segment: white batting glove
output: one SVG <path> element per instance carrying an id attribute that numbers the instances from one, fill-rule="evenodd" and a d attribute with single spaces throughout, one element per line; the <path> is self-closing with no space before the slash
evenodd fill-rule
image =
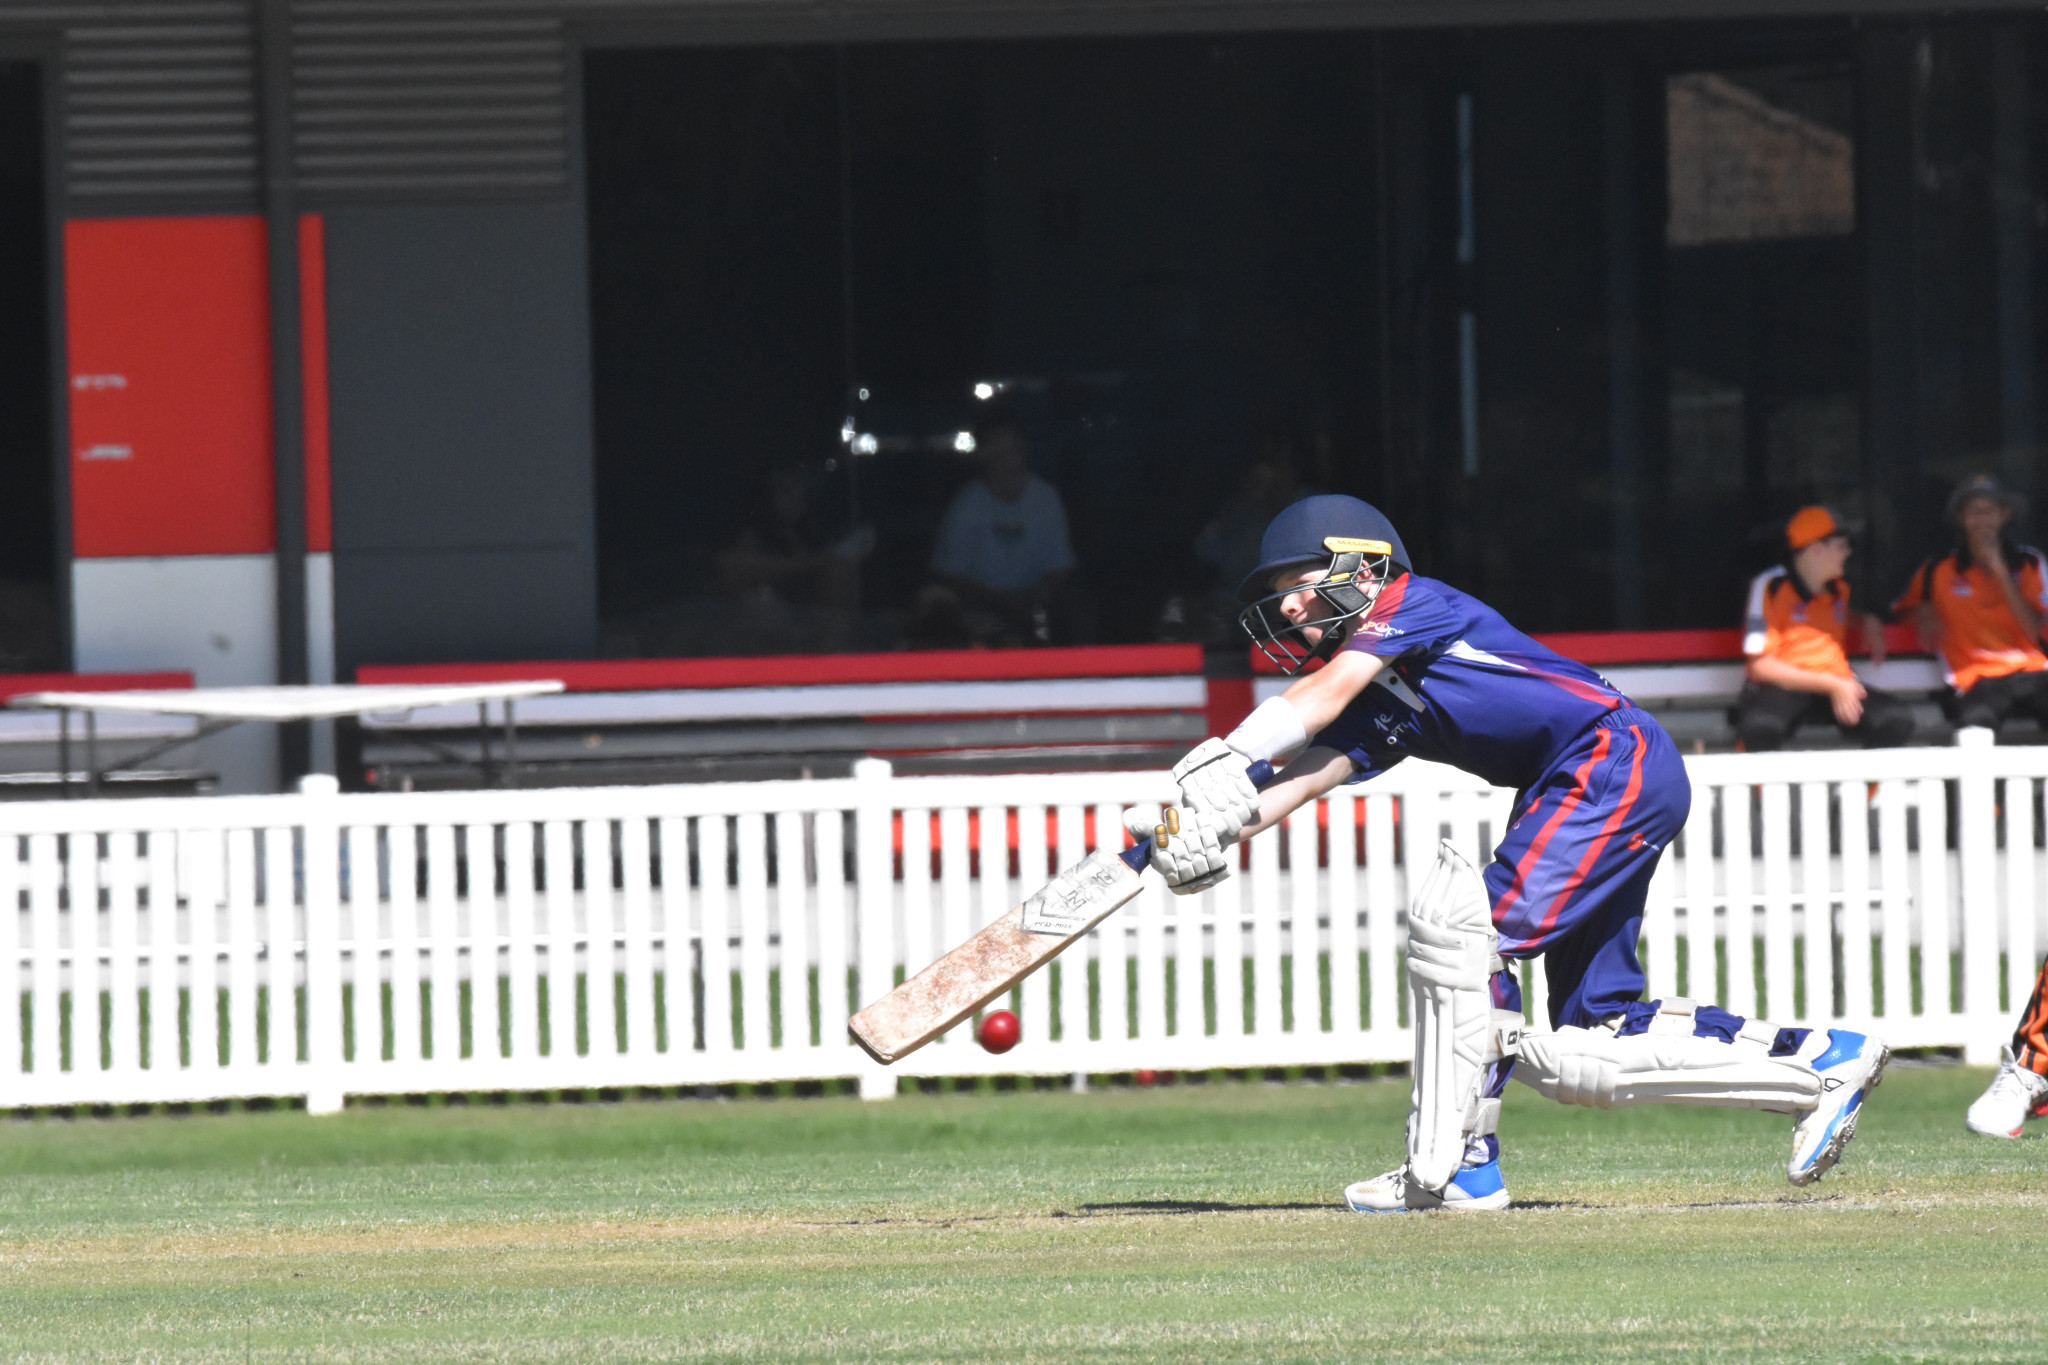
<path id="1" fill-rule="evenodd" d="M 1195 748 L 1174 767 L 1172 774 L 1180 787 L 1182 810 L 1192 817 L 1200 816 L 1198 823 L 1210 825 L 1222 841 L 1234 840 L 1246 825 L 1257 820 L 1260 808 L 1259 793 L 1246 772 L 1250 759 L 1222 739 L 1211 737 Z"/>
<path id="2" fill-rule="evenodd" d="M 1139 807 L 1126 813 L 1126 826 L 1133 838 L 1147 846 L 1149 861 L 1176 894 L 1193 894 L 1218 884 L 1230 875 L 1232 858 L 1216 825 L 1195 812 L 1174 811 L 1169 815 L 1152 808 Z M 1168 831 L 1163 845 L 1157 836 L 1161 829 Z"/>

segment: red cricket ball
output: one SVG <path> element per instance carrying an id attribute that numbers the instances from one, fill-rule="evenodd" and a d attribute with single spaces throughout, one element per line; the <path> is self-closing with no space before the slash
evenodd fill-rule
<path id="1" fill-rule="evenodd" d="M 986 1051 L 996 1054 L 1007 1052 L 1016 1045 L 1021 1036 L 1021 1025 L 1017 1015 L 1009 1010 L 996 1010 L 984 1016 L 979 1031 L 979 1042 Z"/>
<path id="2" fill-rule="evenodd" d="M 1141 1069 L 1133 1072 L 1133 1080 L 1139 1087 L 1149 1087 L 1158 1084 L 1161 1078 L 1157 1071 L 1150 1069 Z"/>

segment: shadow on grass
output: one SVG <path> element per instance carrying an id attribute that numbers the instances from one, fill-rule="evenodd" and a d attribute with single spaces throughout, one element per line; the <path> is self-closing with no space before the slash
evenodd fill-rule
<path id="1" fill-rule="evenodd" d="M 1244 1203 L 1192 1200 L 1135 1200 L 1117 1202 L 1080 1204 L 1076 1213 L 1056 1212 L 1054 1216 L 1074 1217 L 1111 1214 L 1170 1215 L 1227 1212 L 1301 1211 L 1328 1210 L 1342 1207 L 1325 1201 L 1269 1203 Z"/>
<path id="2" fill-rule="evenodd" d="M 1682 1209 L 1798 1208 L 1847 1202 L 1842 1194 L 1816 1194 L 1788 1193 L 1769 1199 L 1734 1199 L 1683 1203 L 1671 1206 Z"/>
<path id="3" fill-rule="evenodd" d="M 1111 1203 L 1094 1203 L 1079 1205 L 1076 1213 L 1056 1212 L 1054 1217 L 1079 1217 L 1109 1215 L 1167 1216 L 1219 1212 L 1320 1211 L 1348 1212 L 1340 1202 L 1241 1203 L 1186 1200 L 1140 1200 Z M 1561 1200 L 1517 1200 L 1510 1207 L 1516 1210 L 1586 1208 L 1594 1206 L 1577 1201 Z"/>
<path id="4" fill-rule="evenodd" d="M 793 1226 L 815 1228 L 892 1226 L 949 1228 L 960 1225 L 995 1224 L 1042 1217 L 1060 1220 L 1082 1220 L 1107 1217 L 1175 1217 L 1200 1214 L 1272 1212 L 1320 1212 L 1344 1214 L 1349 1212 L 1340 1201 L 1245 1202 L 1156 1199 L 1078 1204 L 1071 1210 L 1057 1207 L 1048 1214 L 993 1215 L 946 1217 L 857 1218 L 838 1220 L 795 1220 Z M 1591 1209 L 1600 1205 L 1575 1200 L 1516 1200 L 1511 1211 Z"/>

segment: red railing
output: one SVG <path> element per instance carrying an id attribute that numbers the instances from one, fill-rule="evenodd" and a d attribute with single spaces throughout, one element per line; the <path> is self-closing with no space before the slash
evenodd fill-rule
<path id="1" fill-rule="evenodd" d="M 94 692 L 184 689 L 194 687 L 194 675 L 187 670 L 127 673 L 36 673 L 0 674 L 0 702 L 22 695 L 40 692 Z"/>
<path id="2" fill-rule="evenodd" d="M 1184 643 L 1030 649 L 915 651 L 855 654 L 616 660 L 575 660 L 360 666 L 355 679 L 363 683 L 450 683 L 560 679 L 569 691 L 635 691 L 834 684 L 995 681 L 1202 674 L 1204 654 L 1199 646 Z"/>

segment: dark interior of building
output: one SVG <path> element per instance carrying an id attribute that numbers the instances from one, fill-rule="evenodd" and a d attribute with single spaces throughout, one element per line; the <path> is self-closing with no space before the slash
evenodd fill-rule
<path id="1" fill-rule="evenodd" d="M 36 671 L 63 666 L 55 587 L 56 562 L 52 440 L 50 420 L 51 383 L 47 238 L 40 73 L 35 63 L 0 63 L 0 490 L 0 671 Z"/>
<path id="2" fill-rule="evenodd" d="M 607 651 L 645 656 L 924 644 L 916 605 L 941 516 L 977 465 L 954 447 L 993 391 L 1027 437 L 1032 468 L 1060 493 L 1079 565 L 1043 640 L 1232 639 L 1227 590 L 1270 509 L 1305 490 L 1349 491 L 1380 502 L 1401 527 L 1418 569 L 1480 594 L 1529 630 L 1733 626 L 1747 577 L 1774 558 L 1774 527 L 1803 502 L 1831 502 L 1863 528 L 1851 574 L 1863 601 L 1884 601 L 1942 536 L 1942 489 L 1977 467 L 2033 484 L 2039 239 L 2038 27 L 2031 21 L 1965 18 L 1892 24 L 1841 21 L 592 52 L 586 74 L 601 607 Z M 873 553 L 817 557 L 842 606 L 735 582 L 729 551 L 778 517 L 783 545 L 843 546 L 858 525 L 875 530 Z"/>
<path id="3" fill-rule="evenodd" d="M 602 599 L 608 629 L 639 630 L 638 652 L 664 652 L 661 635 L 709 629 L 736 643 L 747 627 L 662 607 L 715 591 L 718 552 L 763 509 L 777 464 L 805 469 L 822 538 L 866 521 L 879 542 L 861 566 L 860 620 L 842 642 L 888 645 L 922 579 L 939 517 L 975 465 L 953 447 L 977 416 L 976 383 L 998 386 L 1030 442 L 1032 468 L 1060 491 L 1085 592 L 1055 629 L 1061 639 L 1153 639 L 1172 594 L 1187 612 L 1220 571 L 1195 556 L 1196 530 L 1229 510 L 1261 446 L 1286 452 L 1299 485 L 1368 493 L 1376 424 L 1373 386 L 1371 142 L 1359 81 L 1371 66 L 1370 40 L 1270 37 L 605 53 L 590 57 L 588 83 Z M 878 449 L 855 455 L 840 432 L 848 424 Z"/>

